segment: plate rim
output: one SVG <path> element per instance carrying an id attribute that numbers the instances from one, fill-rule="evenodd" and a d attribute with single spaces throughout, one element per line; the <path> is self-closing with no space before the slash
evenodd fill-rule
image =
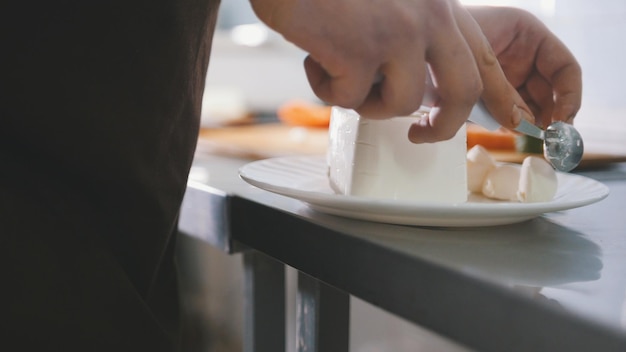
<path id="1" fill-rule="evenodd" d="M 356 214 L 350 215 L 346 208 L 357 207 L 363 212 L 376 217 L 386 216 L 392 218 L 413 216 L 415 220 L 407 219 L 403 221 L 396 220 L 389 223 L 430 226 L 424 223 L 436 223 L 440 227 L 442 222 L 434 218 L 430 221 L 421 221 L 424 215 L 415 216 L 416 212 L 436 215 L 442 212 L 452 216 L 457 216 L 457 220 L 450 223 L 460 223 L 445 226 L 485 226 L 483 225 L 463 225 L 458 216 L 464 219 L 478 215 L 483 215 L 487 212 L 492 212 L 487 221 L 465 221 L 469 223 L 480 223 L 501 225 L 524 221 L 547 213 L 577 208 L 595 203 L 607 197 L 610 191 L 608 187 L 601 182 L 582 175 L 558 172 L 559 184 L 566 180 L 572 182 L 579 180 L 593 185 L 597 188 L 593 196 L 581 197 L 561 202 L 557 199 L 546 202 L 525 203 L 500 201 L 444 203 L 430 202 L 417 202 L 401 200 L 372 198 L 329 193 L 307 190 L 299 190 L 291 186 L 283 186 L 261 180 L 250 175 L 250 170 L 255 171 L 257 166 L 278 163 L 290 164 L 297 162 L 320 167 L 325 164 L 325 156 L 316 155 L 314 156 L 292 156 L 274 157 L 250 162 L 239 168 L 239 175 L 244 181 L 253 186 L 273 193 L 300 200 L 316 211 L 347 217 L 368 220 L 363 216 Z M 511 217 L 511 211 L 516 211 L 513 217 L 521 220 L 501 222 L 497 218 Z M 321 170 L 314 177 L 322 179 L 325 171 Z M 307 175 L 300 172 L 299 176 Z"/>

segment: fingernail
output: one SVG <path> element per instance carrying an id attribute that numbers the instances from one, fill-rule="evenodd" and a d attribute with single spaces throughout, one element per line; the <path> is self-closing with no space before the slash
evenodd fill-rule
<path id="1" fill-rule="evenodd" d="M 428 130 L 430 124 L 428 115 L 424 114 L 416 121 L 409 126 L 408 137 L 412 143 L 417 144 L 425 143 L 429 142 L 428 133 L 425 133 L 425 130 Z"/>
<path id="2" fill-rule="evenodd" d="M 514 126 L 518 126 L 522 119 L 526 120 L 532 123 L 534 123 L 534 119 L 532 115 L 531 115 L 525 110 L 521 108 L 516 105 L 514 105 L 514 111 L 513 115 L 512 122 Z"/>

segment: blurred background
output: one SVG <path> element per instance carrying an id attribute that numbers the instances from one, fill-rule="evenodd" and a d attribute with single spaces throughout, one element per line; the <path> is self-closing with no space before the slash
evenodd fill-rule
<path id="1" fill-rule="evenodd" d="M 279 106 L 293 99 L 317 101 L 307 83 L 302 65 L 305 53 L 287 42 L 258 22 L 247 0 L 223 0 L 208 73 L 203 112 L 203 126 L 221 125 L 247 114 L 272 118 Z M 464 0 L 464 4 L 514 6 L 529 10 L 547 24 L 573 52 L 583 68 L 583 104 L 575 123 L 585 140 L 587 149 L 626 153 L 626 94 L 622 85 L 626 80 L 626 69 L 623 64 L 626 52 L 624 37 L 626 33 L 626 0 L 524 0 L 476 1 Z M 186 351 L 217 351 L 222 352 L 241 351 L 242 301 L 242 265 L 240 255 L 228 256 L 195 239 L 181 237 L 179 249 L 182 260 L 182 282 L 188 325 Z M 354 297 L 351 302 L 351 352 L 393 351 L 427 351 L 444 352 L 466 351 L 464 348 L 388 314 Z M 287 344 L 291 352 L 295 350 L 295 340 L 293 336 L 295 312 L 295 271 L 288 268 L 288 320 L 290 327 Z"/>

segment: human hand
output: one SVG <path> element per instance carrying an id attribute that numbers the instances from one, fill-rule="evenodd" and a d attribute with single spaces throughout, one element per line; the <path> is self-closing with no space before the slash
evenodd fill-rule
<path id="1" fill-rule="evenodd" d="M 521 118 L 533 120 L 530 110 L 506 78 L 489 44 L 478 25 L 466 9 L 455 0 L 374 0 L 364 5 L 362 0 L 313 1 L 299 0 L 250 0 L 259 18 L 286 38 L 309 53 L 305 61 L 305 69 L 313 91 L 326 103 L 354 109 L 367 118 L 384 118 L 411 114 L 418 109 L 422 100 L 427 66 L 435 83 L 439 99 L 428 118 L 412 126 L 408 137 L 414 142 L 431 142 L 451 138 L 466 120 L 472 107 L 481 96 L 490 112 L 505 127 L 515 127 Z"/>
<path id="2" fill-rule="evenodd" d="M 582 73 L 579 64 L 564 44 L 542 23 L 531 14 L 519 9 L 500 7 L 467 7 L 470 13 L 480 26 L 491 45 L 508 80 L 524 99 L 536 119 L 536 123 L 544 127 L 555 121 L 564 121 L 571 124 L 580 107 L 582 96 Z"/>

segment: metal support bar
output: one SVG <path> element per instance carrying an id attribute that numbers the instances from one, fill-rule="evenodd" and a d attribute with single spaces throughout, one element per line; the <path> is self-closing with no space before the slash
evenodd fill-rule
<path id="1" fill-rule="evenodd" d="M 285 351 L 285 268 L 283 264 L 257 251 L 250 251 L 243 254 L 244 266 L 244 316 L 243 347 L 244 352 Z"/>
<path id="2" fill-rule="evenodd" d="M 298 352 L 347 352 L 349 348 L 349 319 L 350 307 L 349 294 L 326 284 L 299 271 L 298 277 L 297 312 L 296 330 L 297 334 L 296 348 Z"/>

